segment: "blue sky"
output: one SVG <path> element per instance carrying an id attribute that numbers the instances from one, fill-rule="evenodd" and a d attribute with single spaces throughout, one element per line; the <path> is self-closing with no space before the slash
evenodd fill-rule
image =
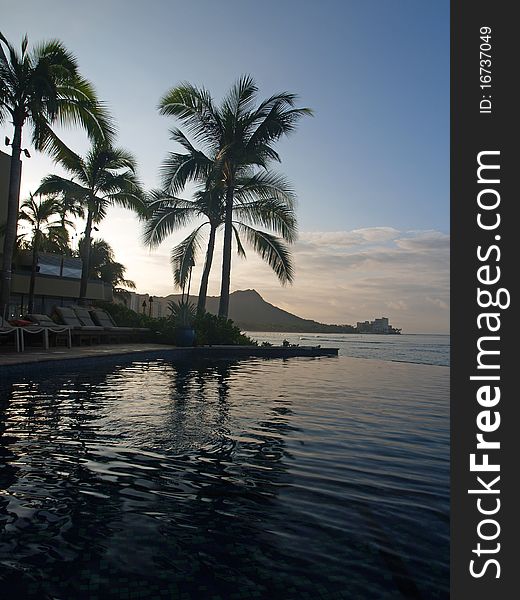
<path id="1" fill-rule="evenodd" d="M 3 11 L 1 30 L 15 44 L 26 31 L 32 43 L 55 36 L 77 55 L 83 73 L 94 82 L 100 96 L 108 102 L 120 129 L 118 144 L 132 151 L 138 159 L 140 176 L 147 187 L 156 186 L 159 163 L 173 146 L 167 134 L 174 121 L 157 115 L 157 101 L 168 88 L 184 80 L 207 87 L 218 100 L 239 75 L 250 72 L 259 84 L 261 98 L 283 89 L 298 93 L 301 105 L 313 108 L 316 116 L 304 120 L 295 134 L 278 145 L 283 161 L 279 167 L 294 184 L 299 196 L 298 217 L 304 243 L 311 234 L 383 228 L 397 232 L 378 248 L 396 248 L 396 239 L 424 238 L 425 231 L 446 241 L 445 254 L 431 266 L 445 270 L 442 292 L 430 294 L 440 306 L 447 306 L 447 237 L 449 233 L 449 1 L 404 0 L 326 1 L 311 4 L 294 1 L 262 2 L 236 1 L 150 2 L 92 1 L 86 4 L 57 1 L 43 3 L 30 0 Z M 275 294 L 268 299 L 291 310 L 294 288 L 280 289 L 270 273 L 261 264 L 257 281 L 252 260 L 247 269 L 257 290 Z M 375 309 L 370 303 L 353 305 L 343 319 L 339 308 L 348 304 L 348 296 L 338 301 L 338 311 L 317 306 L 302 316 L 346 322 L 355 313 L 360 320 L 377 316 L 360 312 Z M 48 159 L 37 155 L 23 166 L 25 191 L 35 186 L 43 174 L 57 170 Z M 143 292 L 165 293 L 134 265 L 128 270 Z M 82 132 L 66 133 L 66 141 L 81 152 L 88 148 Z M 435 312 L 436 330 L 447 330 L 447 308 Z M 112 222 L 125 229 L 124 221 L 131 218 L 116 210 Z M 112 240 L 116 250 L 127 246 L 116 236 Z M 364 245 L 356 250 L 367 253 L 373 246 Z M 218 267 L 212 292 L 218 291 Z M 137 239 L 132 262 L 137 263 Z M 425 315 L 416 315 L 416 323 L 424 321 Z M 172 244 L 165 245 L 164 257 Z"/>

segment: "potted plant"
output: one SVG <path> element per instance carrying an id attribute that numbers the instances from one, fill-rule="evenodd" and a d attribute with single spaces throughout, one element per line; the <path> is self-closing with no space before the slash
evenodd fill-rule
<path id="1" fill-rule="evenodd" d="M 189 346 L 193 346 L 195 339 L 195 331 L 193 326 L 196 314 L 196 309 L 195 305 L 187 300 L 182 299 L 180 302 L 171 301 L 169 304 L 169 308 L 171 312 L 171 317 L 174 321 L 175 325 L 175 341 L 176 345 L 185 347 Z"/>

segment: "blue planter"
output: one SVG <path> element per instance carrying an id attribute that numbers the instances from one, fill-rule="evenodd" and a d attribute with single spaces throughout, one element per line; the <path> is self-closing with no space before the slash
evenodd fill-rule
<path id="1" fill-rule="evenodd" d="M 176 331 L 175 340 L 177 346 L 186 347 L 190 347 L 194 345 L 195 337 L 195 330 L 191 327 L 178 327 Z"/>

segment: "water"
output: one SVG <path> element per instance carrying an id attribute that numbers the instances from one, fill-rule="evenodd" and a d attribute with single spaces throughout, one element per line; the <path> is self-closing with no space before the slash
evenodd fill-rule
<path id="1" fill-rule="evenodd" d="M 421 599 L 448 598 L 449 486 L 448 368 L 341 357 L 177 363 L 162 359 L 118 364 L 75 373 L 53 373 L 35 380 L 21 378 L 0 383 L 0 587 L 5 598 L 80 600 L 84 598 L 259 599 Z"/>
<path id="2" fill-rule="evenodd" d="M 249 332 L 248 335 L 260 343 L 266 341 L 275 345 L 280 345 L 285 338 L 292 344 L 330 346 L 339 348 L 339 355 L 355 357 L 444 366 L 450 366 L 450 335 L 434 334 L 412 334 L 390 335 L 364 334 L 319 334 L 297 333 L 259 332 Z"/>

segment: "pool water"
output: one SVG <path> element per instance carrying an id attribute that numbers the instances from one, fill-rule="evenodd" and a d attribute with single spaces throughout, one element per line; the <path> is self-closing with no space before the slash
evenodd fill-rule
<path id="1" fill-rule="evenodd" d="M 164 358 L 116 364 L 69 373 L 42 373 L 36 381 L 21 377 L 0 383 L 0 587 L 8 598 L 81 599 L 85 598 L 280 599 L 350 599 L 447 598 L 449 581 L 449 461 L 448 368 L 341 357 L 172 363 Z"/>

